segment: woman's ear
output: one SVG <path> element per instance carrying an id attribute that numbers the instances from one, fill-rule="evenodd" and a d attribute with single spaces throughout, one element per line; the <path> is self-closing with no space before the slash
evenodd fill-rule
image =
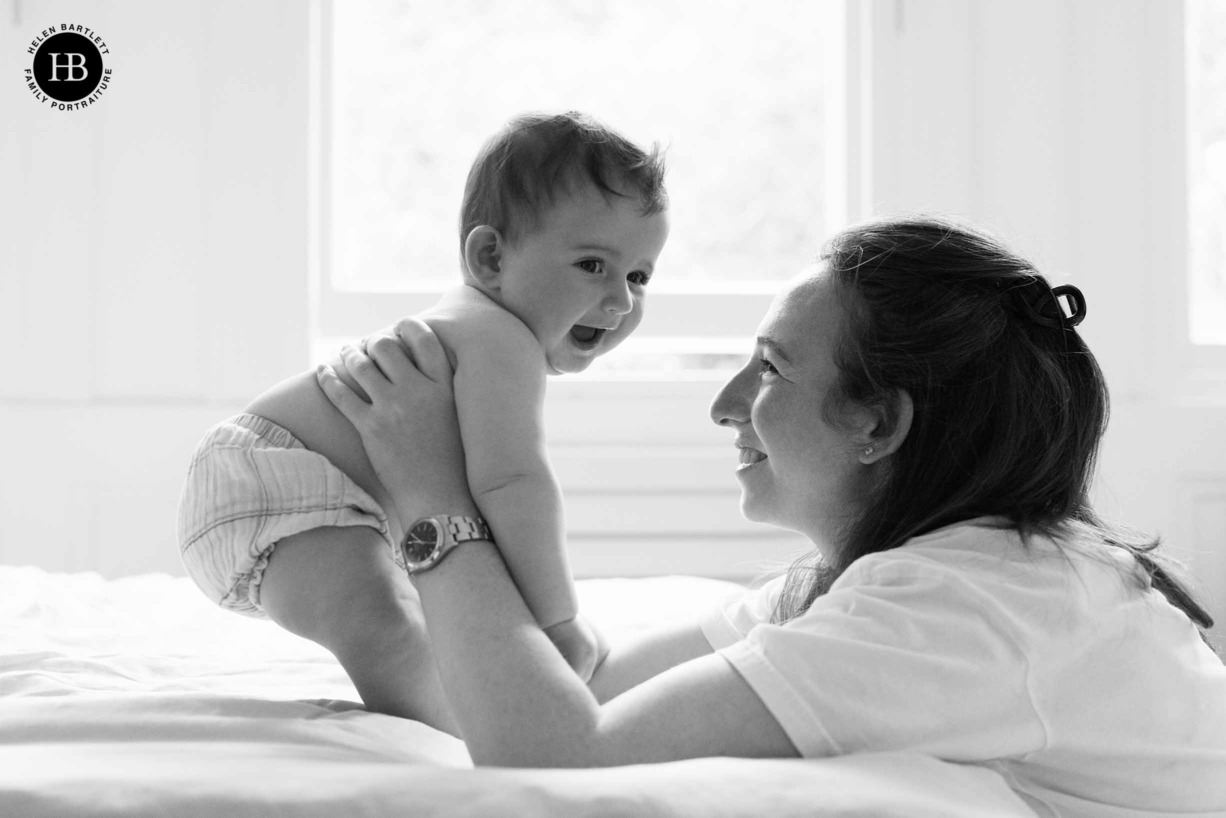
<path id="1" fill-rule="evenodd" d="M 864 444 L 859 457 L 860 462 L 866 465 L 870 465 L 892 454 L 901 446 L 910 430 L 914 413 L 913 400 L 906 390 L 898 389 L 891 405 L 879 409 L 873 412 L 875 419 L 865 431 Z"/>
<path id="2" fill-rule="evenodd" d="M 472 229 L 465 240 L 464 251 L 464 264 L 469 275 L 474 282 L 484 288 L 493 291 L 499 290 L 501 283 L 501 262 L 505 241 L 498 230 L 488 225 L 481 225 Z"/>

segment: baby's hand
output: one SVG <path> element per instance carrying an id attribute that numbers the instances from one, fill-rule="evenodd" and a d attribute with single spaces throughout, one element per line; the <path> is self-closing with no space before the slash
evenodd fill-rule
<path id="1" fill-rule="evenodd" d="M 602 659 L 600 641 L 592 627 L 581 617 L 550 626 L 544 631 L 585 684 L 590 680 L 597 666 Z"/>

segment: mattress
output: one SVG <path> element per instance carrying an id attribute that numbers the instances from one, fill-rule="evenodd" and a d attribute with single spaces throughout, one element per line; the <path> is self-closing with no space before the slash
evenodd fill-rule
<path id="1" fill-rule="evenodd" d="M 590 770 L 474 769 L 462 741 L 420 723 L 366 712 L 341 668 L 327 652 L 266 622 L 226 613 L 212 606 L 185 578 L 159 574 L 108 580 L 94 574 L 57 574 L 30 567 L 0 566 L 0 816 L 25 816 L 539 816 L 1032 816 L 994 772 L 914 754 L 888 753 L 805 760 L 706 759 Z M 702 611 L 739 589 L 730 583 L 693 577 L 581 580 L 578 591 L 582 608 L 614 644 L 657 622 Z"/>

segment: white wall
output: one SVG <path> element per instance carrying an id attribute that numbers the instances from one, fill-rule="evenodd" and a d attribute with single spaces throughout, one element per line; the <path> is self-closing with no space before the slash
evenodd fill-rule
<path id="1" fill-rule="evenodd" d="M 304 365 L 309 338 L 306 275 L 305 47 L 268 60 L 266 40 L 306 41 L 305 18 L 293 3 L 27 2 L 0 17 L 0 45 L 4 69 L 15 78 L 28 61 L 27 43 L 41 28 L 67 21 L 87 24 L 108 41 L 113 80 L 99 102 L 86 111 L 60 112 L 38 105 L 22 85 L 0 83 L 4 256 L 0 273 L 0 343 L 9 353 L 0 392 L 0 560 L 67 570 L 96 569 L 110 575 L 151 570 L 179 571 L 173 540 L 174 510 L 190 447 L 209 424 L 244 405 L 253 394 Z"/>
<path id="2" fill-rule="evenodd" d="M 0 387 L 0 561 L 116 575 L 151 570 L 180 571 L 173 543 L 174 508 L 188 453 L 200 432 L 269 384 L 309 364 L 306 2 L 67 2 L 21 3 L 21 22 L 0 14 L 0 67 L 16 77 L 33 32 L 56 21 L 87 21 L 111 43 L 114 82 L 94 109 L 66 114 L 41 108 L 16 82 L 0 84 L 0 342 L 9 353 Z M 891 0 L 855 5 L 867 18 L 876 56 L 851 77 L 874 94 L 851 131 L 871 138 L 859 162 L 853 207 L 862 215 L 899 209 L 934 209 L 968 215 L 1011 237 L 1056 277 L 1082 286 L 1091 305 L 1084 333 L 1106 369 L 1116 401 L 1096 495 L 1107 514 L 1162 534 L 1193 564 L 1226 614 L 1226 475 L 1225 404 L 1184 373 L 1190 360 L 1181 346 L 1182 203 L 1179 83 L 1179 3 L 1104 0 L 1001 2 Z M 551 385 L 550 441 L 566 492 L 576 568 L 586 574 L 688 571 L 741 577 L 802 547 L 796 539 L 739 520 L 728 439 L 705 418 L 714 384 L 657 384 L 619 393 L 610 385 L 596 404 L 580 402 L 584 389 L 559 381 Z"/>

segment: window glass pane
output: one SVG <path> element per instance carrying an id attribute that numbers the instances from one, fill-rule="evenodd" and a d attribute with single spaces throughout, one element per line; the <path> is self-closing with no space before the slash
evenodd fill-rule
<path id="1" fill-rule="evenodd" d="M 1189 0 L 1187 6 L 1189 144 L 1189 167 L 1191 274 L 1189 281 L 1190 334 L 1192 342 L 1198 344 L 1226 344 L 1226 4 L 1217 0 Z"/>
<path id="2" fill-rule="evenodd" d="M 468 166 L 482 142 L 511 116 L 527 111 L 575 109 L 591 113 L 641 143 L 659 142 L 667 149 L 673 232 L 659 264 L 656 285 L 786 280 L 816 253 L 821 238 L 836 226 L 826 208 L 827 134 L 843 114 L 824 105 L 832 50 L 843 48 L 837 0 L 562 0 L 439 0 L 409 4 L 391 0 L 346 0 L 332 4 L 329 116 L 331 282 L 336 289 L 372 291 L 432 288 L 456 281 L 458 260 L 458 208 Z"/>

